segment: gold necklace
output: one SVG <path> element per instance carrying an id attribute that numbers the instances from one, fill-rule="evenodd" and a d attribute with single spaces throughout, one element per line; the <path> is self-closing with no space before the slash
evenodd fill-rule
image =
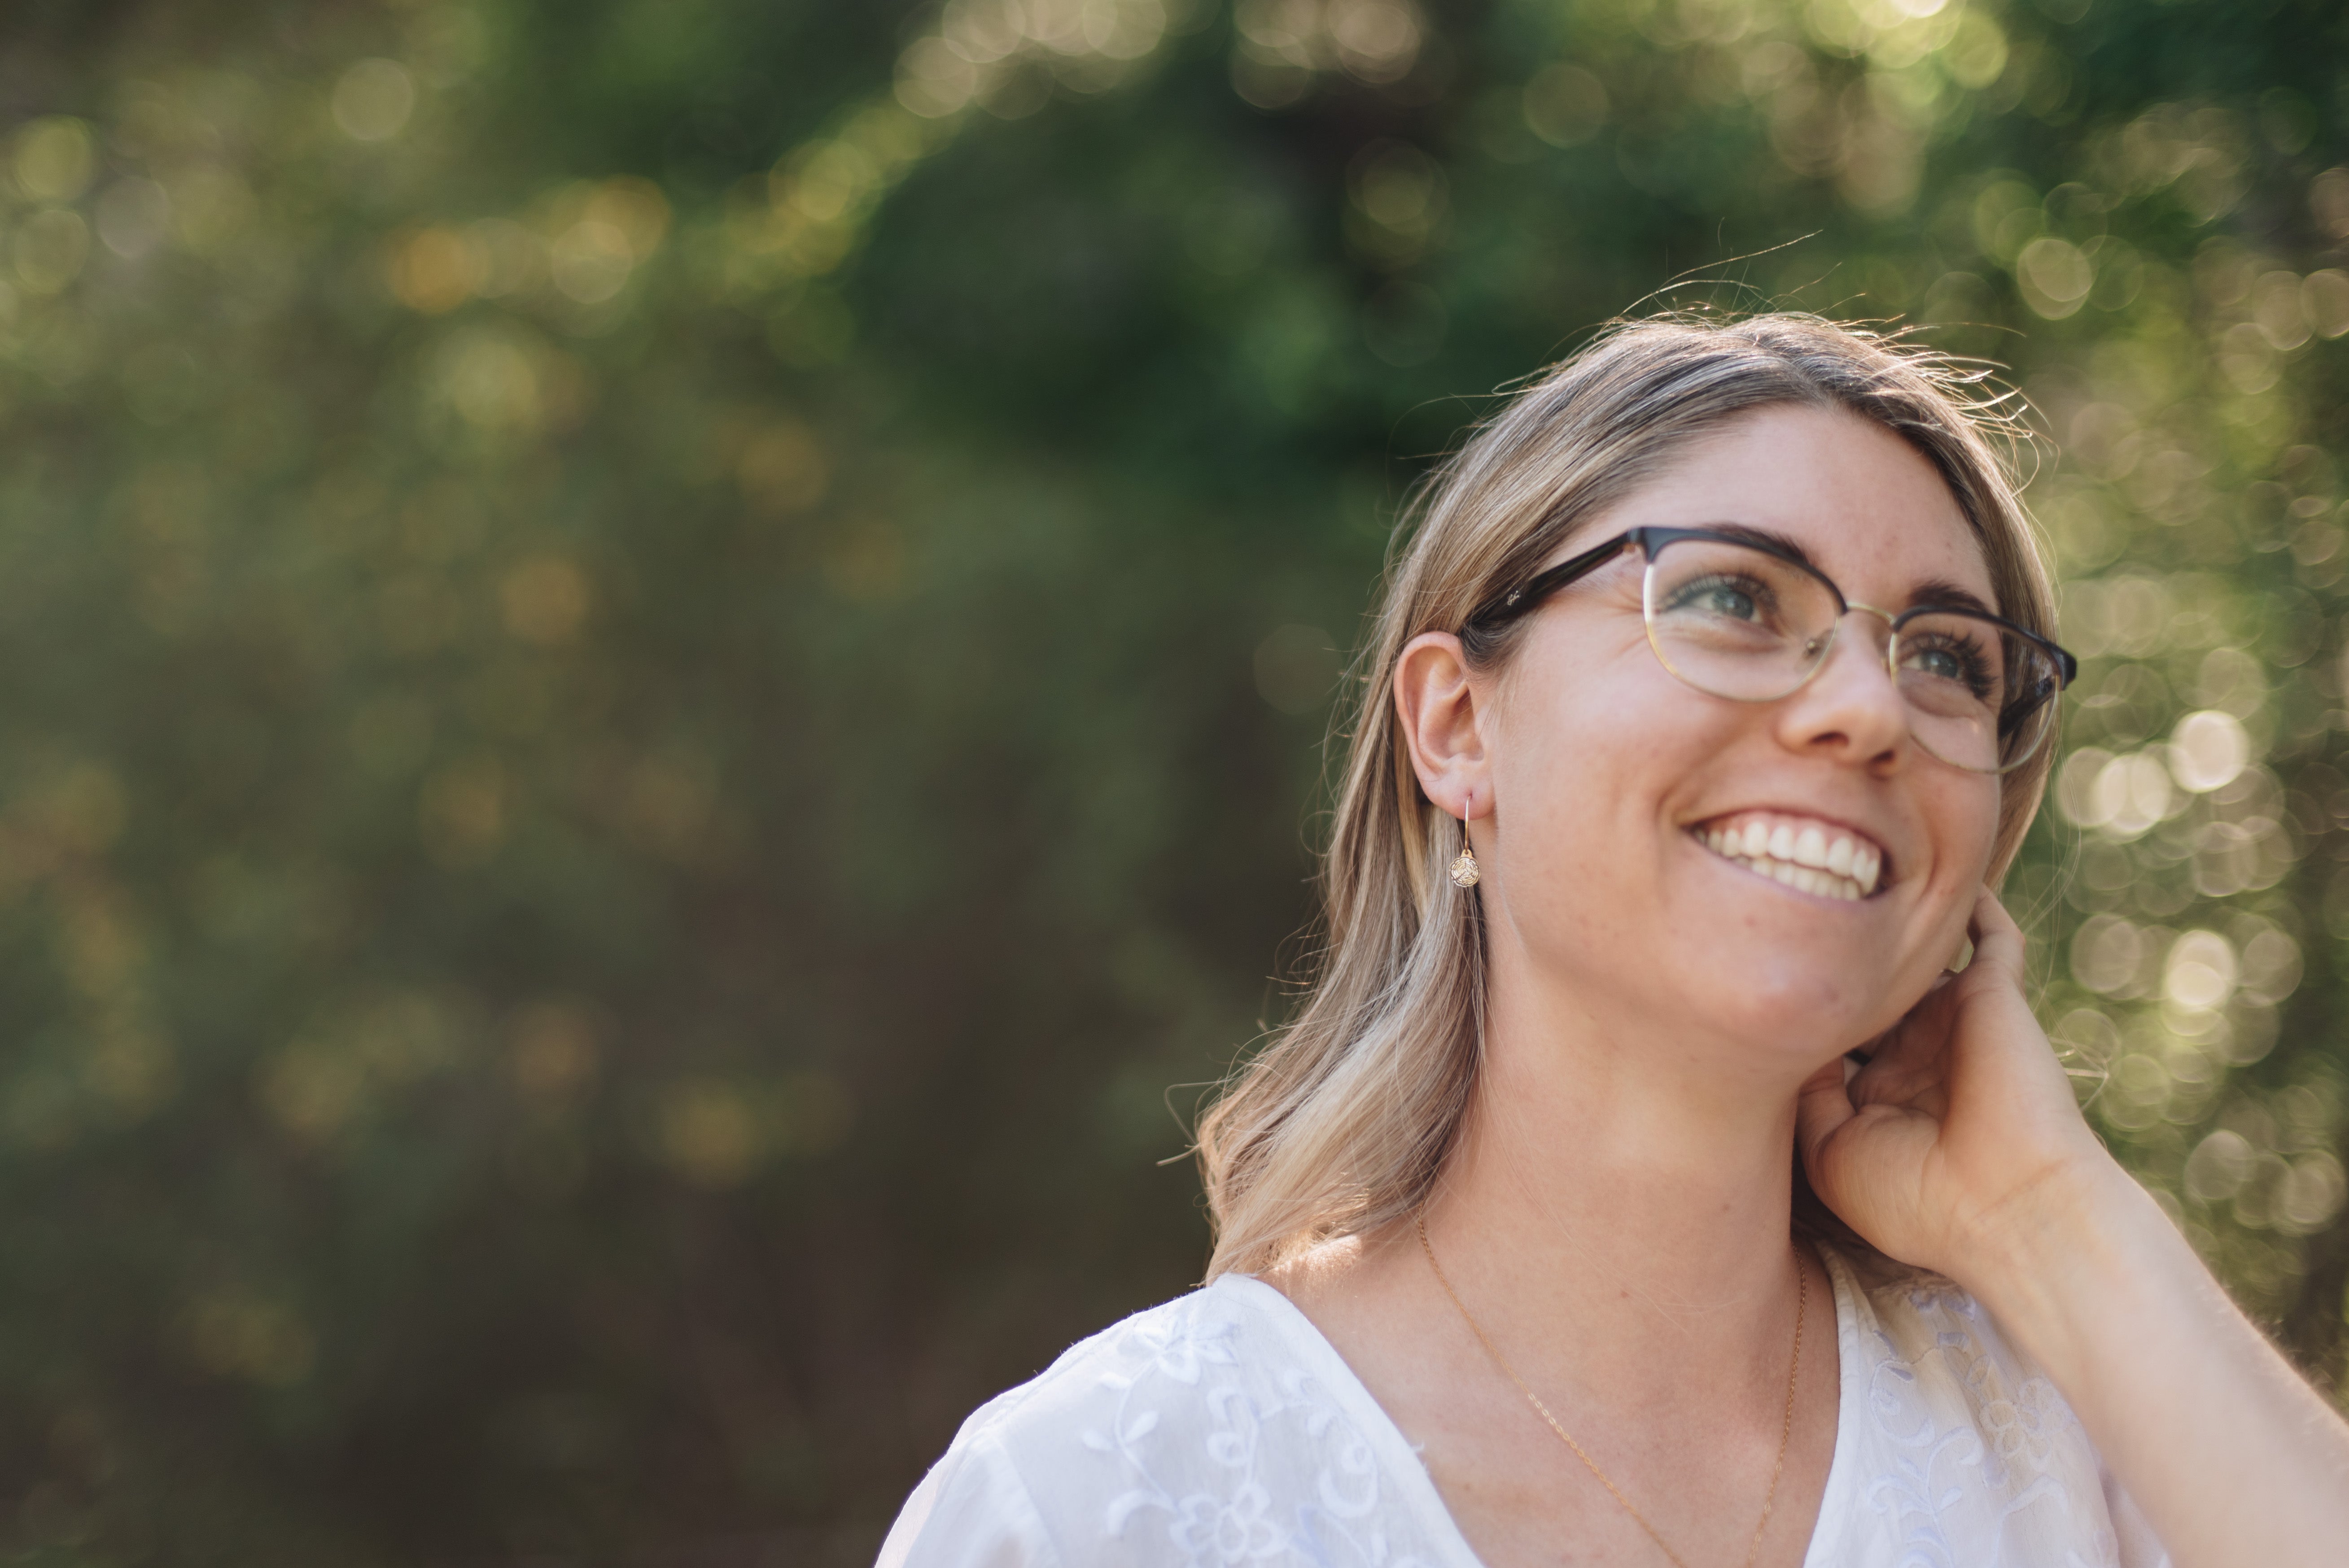
<path id="1" fill-rule="evenodd" d="M 1487 1336 L 1439 1266 L 1427 1236 L 1423 1211 L 1413 1216 L 1419 1241 L 1437 1281 L 1488 1356 L 1515 1384 L 1539 1416 L 1640 1528 L 1675 1568 L 1687 1568 L 1682 1558 L 1668 1546 L 1655 1530 L 1568 1432 Z M 1771 1517 L 1791 1435 L 1807 1296 L 1807 1273 L 1797 1255 L 1798 1288 L 1797 1310 L 1780 1445 L 1771 1480 L 1744 1568 L 1751 1568 L 1757 1558 L 1763 1534 Z"/>

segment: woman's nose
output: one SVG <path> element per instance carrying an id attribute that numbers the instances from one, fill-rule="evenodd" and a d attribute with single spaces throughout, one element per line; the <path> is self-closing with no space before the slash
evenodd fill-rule
<path id="1" fill-rule="evenodd" d="M 1896 765 L 1909 745 L 1908 712 L 1886 657 L 1891 628 L 1879 614 L 1856 605 L 1847 613 L 1819 672 L 1782 703 L 1777 720 L 1781 743 L 1803 754 L 1824 754 L 1848 764 Z"/>

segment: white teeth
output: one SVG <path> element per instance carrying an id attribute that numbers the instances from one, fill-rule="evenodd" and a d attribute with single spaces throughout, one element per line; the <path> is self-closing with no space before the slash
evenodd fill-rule
<path id="1" fill-rule="evenodd" d="M 1799 864 L 1815 869 L 1826 867 L 1828 863 L 1826 843 L 1823 833 L 1816 827 L 1806 827 L 1799 834 L 1794 845 L 1793 858 Z"/>
<path id="2" fill-rule="evenodd" d="M 1831 843 L 1824 828 L 1810 824 L 1798 829 L 1784 823 L 1772 827 L 1758 820 L 1750 820 L 1741 828 L 1706 828 L 1695 835 L 1711 850 L 1778 882 L 1822 897 L 1857 903 L 1875 892 L 1883 863 L 1880 851 L 1850 835 L 1836 835 Z"/>

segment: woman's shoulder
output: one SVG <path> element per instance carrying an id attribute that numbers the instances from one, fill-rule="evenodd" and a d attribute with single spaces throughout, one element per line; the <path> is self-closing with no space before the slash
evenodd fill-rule
<path id="1" fill-rule="evenodd" d="M 1261 1375 L 1287 1351 L 1277 1292 L 1247 1276 L 1228 1275 L 1134 1314 L 1075 1344 L 1030 1381 L 1008 1390 L 974 1411 L 957 1437 L 956 1447 L 980 1440 L 1022 1448 L 1104 1436 L 1093 1424 L 1112 1412 L 1134 1409 L 1164 1418 L 1171 1408 L 1200 1403 L 1221 1387 Z"/>
<path id="2" fill-rule="evenodd" d="M 1114 1537 L 1133 1507 L 1109 1480 L 1116 1456 L 1148 1443 L 1163 1428 L 1189 1426 L 1193 1408 L 1242 1369 L 1245 1357 L 1267 1354 L 1260 1301 L 1240 1282 L 1222 1280 L 1137 1313 L 1073 1345 L 1037 1376 L 983 1404 L 966 1419 L 945 1454 L 908 1499 L 883 1547 L 879 1568 L 948 1568 L 968 1563 L 1060 1562 L 1070 1550 L 1073 1490 L 1102 1506 L 1100 1523 Z M 1097 1478 L 1080 1490 L 1065 1484 L 1073 1475 Z"/>
<path id="3" fill-rule="evenodd" d="M 1865 1250 L 1846 1248 L 1831 1254 L 1848 1274 L 1853 1308 L 1843 1350 L 1868 1380 L 1868 1405 L 1876 1426 L 1907 1436 L 1935 1428 L 1977 1435 L 1986 1450 L 1980 1462 L 1994 1480 L 2010 1463 L 2033 1473 L 2076 1454 L 2093 1469 L 2095 1458 L 2069 1407 L 2032 1359 L 2008 1339 L 1990 1313 L 1969 1293 L 1944 1276 Z"/>
<path id="4" fill-rule="evenodd" d="M 1364 1562 L 1411 1563 L 1413 1553 L 1396 1549 L 1423 1529 L 1425 1471 L 1353 1397 L 1359 1386 L 1285 1295 L 1257 1278 L 1231 1275 L 1127 1318 L 1072 1346 L 1040 1374 L 976 1410 L 905 1507 L 881 1554 L 882 1568 L 963 1568 L 967 1564 L 1078 1563 L 1181 1563 L 1239 1542 L 1248 1561 L 1348 1563 L 1342 1543 L 1359 1534 Z"/>
<path id="5" fill-rule="evenodd" d="M 1820 1248 L 1848 1299 L 1838 1326 L 1846 1387 L 1845 1422 L 1859 1429 L 1838 1433 L 1838 1462 L 1857 1490 L 1846 1501 L 1855 1518 L 1882 1524 L 1900 1539 L 1945 1542 L 1957 1562 L 1988 1550 L 2022 1561 L 2055 1561 L 2085 1546 L 2081 1561 L 2155 1565 L 2167 1560 L 2132 1501 L 2116 1486 L 2085 1429 L 2056 1387 L 1972 1295 L 1945 1277 L 1859 1247 Z"/>

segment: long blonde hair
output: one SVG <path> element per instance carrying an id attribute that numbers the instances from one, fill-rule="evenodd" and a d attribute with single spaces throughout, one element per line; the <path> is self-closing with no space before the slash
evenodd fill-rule
<path id="1" fill-rule="evenodd" d="M 1729 323 L 1673 317 L 1619 325 L 1519 393 L 1423 483 L 1358 670 L 1349 748 L 1322 872 L 1322 946 L 1314 982 L 1294 1018 L 1237 1071 L 1200 1122 L 1197 1150 L 1217 1239 L 1208 1273 L 1263 1271 L 1326 1239 L 1373 1231 L 1414 1211 L 1427 1197 L 1469 1107 L 1483 1039 L 1484 946 L 1479 900 L 1444 874 L 1458 827 L 1421 791 L 1391 701 L 1393 675 L 1404 645 L 1428 630 L 1454 631 L 1492 594 L 1530 574 L 1590 515 L 1643 484 L 1700 436 L 1748 411 L 1782 405 L 1847 410 L 1896 433 L 1935 465 L 1982 542 L 2001 613 L 2034 632 L 2053 632 L 2053 587 L 2010 462 L 2024 432 L 1982 376 L 1903 341 L 1814 316 L 1776 313 Z M 2054 748 L 2048 745 L 2004 780 L 1992 877 L 2010 864 L 2042 797 Z M 1463 639 L 1471 665 L 1485 669 L 1507 657 L 1522 624 Z"/>

